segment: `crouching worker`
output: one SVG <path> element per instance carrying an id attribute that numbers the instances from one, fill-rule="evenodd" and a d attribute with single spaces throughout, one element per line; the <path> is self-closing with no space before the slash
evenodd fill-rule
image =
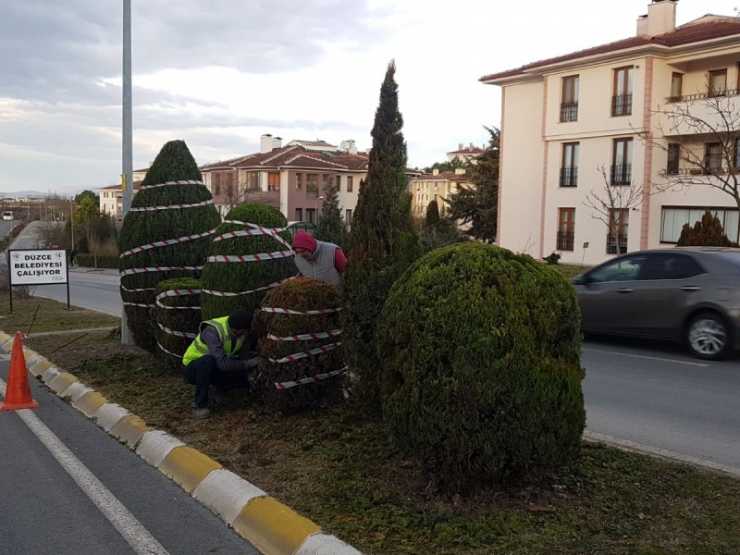
<path id="1" fill-rule="evenodd" d="M 200 331 L 185 353 L 183 359 L 183 375 L 186 382 L 196 387 L 194 416 L 199 420 L 211 417 L 209 407 L 209 396 L 214 403 L 219 401 L 225 391 L 242 387 L 249 387 L 248 375 L 262 360 L 250 351 L 252 314 L 244 310 L 237 310 L 230 315 L 202 322 L 200 326 Z"/>
<path id="2" fill-rule="evenodd" d="M 343 272 L 347 263 L 347 259 L 341 248 L 335 244 L 317 240 L 305 231 L 299 230 L 293 239 L 292 247 L 296 255 L 294 259 L 296 267 L 302 276 L 327 282 L 341 290 Z"/>

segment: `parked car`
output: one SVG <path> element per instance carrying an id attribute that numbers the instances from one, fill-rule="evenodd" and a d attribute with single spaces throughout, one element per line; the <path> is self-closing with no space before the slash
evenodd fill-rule
<path id="1" fill-rule="evenodd" d="M 635 252 L 619 256 L 571 279 L 577 293 L 582 315 L 582 330 L 587 332 L 663 338 L 683 342 L 694 356 L 705 359 L 721 359 L 734 349 L 740 349 L 740 249 L 713 247 L 679 247 Z"/>
<path id="2" fill-rule="evenodd" d="M 8 220 L 12 221 L 14 219 L 13 212 L 14 211 L 3 211 L 2 215 L 2 219 L 4 220 Z"/>

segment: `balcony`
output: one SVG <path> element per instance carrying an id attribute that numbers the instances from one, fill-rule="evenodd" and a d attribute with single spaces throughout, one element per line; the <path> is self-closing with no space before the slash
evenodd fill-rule
<path id="1" fill-rule="evenodd" d="M 628 93 L 630 94 L 616 95 L 612 97 L 611 116 L 624 116 L 632 114 L 632 94 Z"/>
<path id="2" fill-rule="evenodd" d="M 631 175 L 631 164 L 623 164 L 621 165 L 612 165 L 610 169 L 610 185 L 630 185 L 632 180 Z"/>
<path id="3" fill-rule="evenodd" d="M 672 96 L 666 97 L 665 100 L 666 104 L 691 101 L 713 98 L 737 96 L 740 95 L 740 89 L 728 89 L 723 91 L 710 91 L 688 95 Z"/>
<path id="4" fill-rule="evenodd" d="M 607 246 L 606 250 L 607 254 L 623 254 L 627 252 L 627 239 L 628 239 L 626 234 L 617 234 L 611 233 L 607 235 Z"/>
<path id="5" fill-rule="evenodd" d="M 576 187 L 578 179 L 578 167 L 564 167 L 560 169 L 559 186 L 562 187 Z"/>
<path id="6" fill-rule="evenodd" d="M 561 232 L 563 231 L 557 233 L 557 241 L 556 250 L 565 251 L 574 251 L 574 232 Z"/>
<path id="7" fill-rule="evenodd" d="M 717 133 L 721 135 L 727 132 L 731 134 L 740 131 L 740 120 L 737 116 L 737 107 L 740 90 L 728 90 L 721 94 L 705 92 L 696 94 L 668 97 L 664 98 L 665 104 L 658 109 L 654 123 L 661 131 L 666 138 L 711 135 Z"/>
<path id="8" fill-rule="evenodd" d="M 560 108 L 560 122 L 572 122 L 577 121 L 578 117 L 578 102 L 562 102 Z"/>

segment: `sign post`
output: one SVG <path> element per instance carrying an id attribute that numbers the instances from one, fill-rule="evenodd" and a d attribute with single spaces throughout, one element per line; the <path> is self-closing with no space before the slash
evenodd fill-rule
<path id="1" fill-rule="evenodd" d="M 67 251 L 63 249 L 50 249 L 16 250 L 10 249 L 8 253 L 10 305 L 10 312 L 13 313 L 12 296 L 12 287 L 17 286 L 28 286 L 62 284 L 66 284 L 67 294 L 67 308 L 70 309 L 70 297 L 67 258 Z"/>

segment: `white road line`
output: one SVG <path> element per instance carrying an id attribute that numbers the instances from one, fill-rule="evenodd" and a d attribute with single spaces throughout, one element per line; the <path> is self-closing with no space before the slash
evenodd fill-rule
<path id="1" fill-rule="evenodd" d="M 650 356 L 625 353 L 614 351 L 582 347 L 582 351 L 587 352 L 591 352 L 614 355 L 635 358 L 680 364 L 699 367 L 709 367 L 710 365 L 706 363 L 693 362 L 681 360 Z"/>
<path id="2" fill-rule="evenodd" d="M 583 435 L 583 439 L 594 442 L 598 442 L 632 451 L 638 452 L 709 469 L 729 474 L 740 478 L 740 468 L 722 464 L 712 461 L 678 453 L 660 448 L 646 445 L 631 441 L 593 432 L 586 430 Z"/>
<path id="3" fill-rule="evenodd" d="M 103 514 L 119 532 L 138 555 L 170 555 L 164 548 L 105 486 L 80 461 L 49 428 L 45 426 L 31 410 L 25 409 L 15 411 L 30 429 Z M 0 393 L 5 397 L 6 383 L 0 378 Z"/>

